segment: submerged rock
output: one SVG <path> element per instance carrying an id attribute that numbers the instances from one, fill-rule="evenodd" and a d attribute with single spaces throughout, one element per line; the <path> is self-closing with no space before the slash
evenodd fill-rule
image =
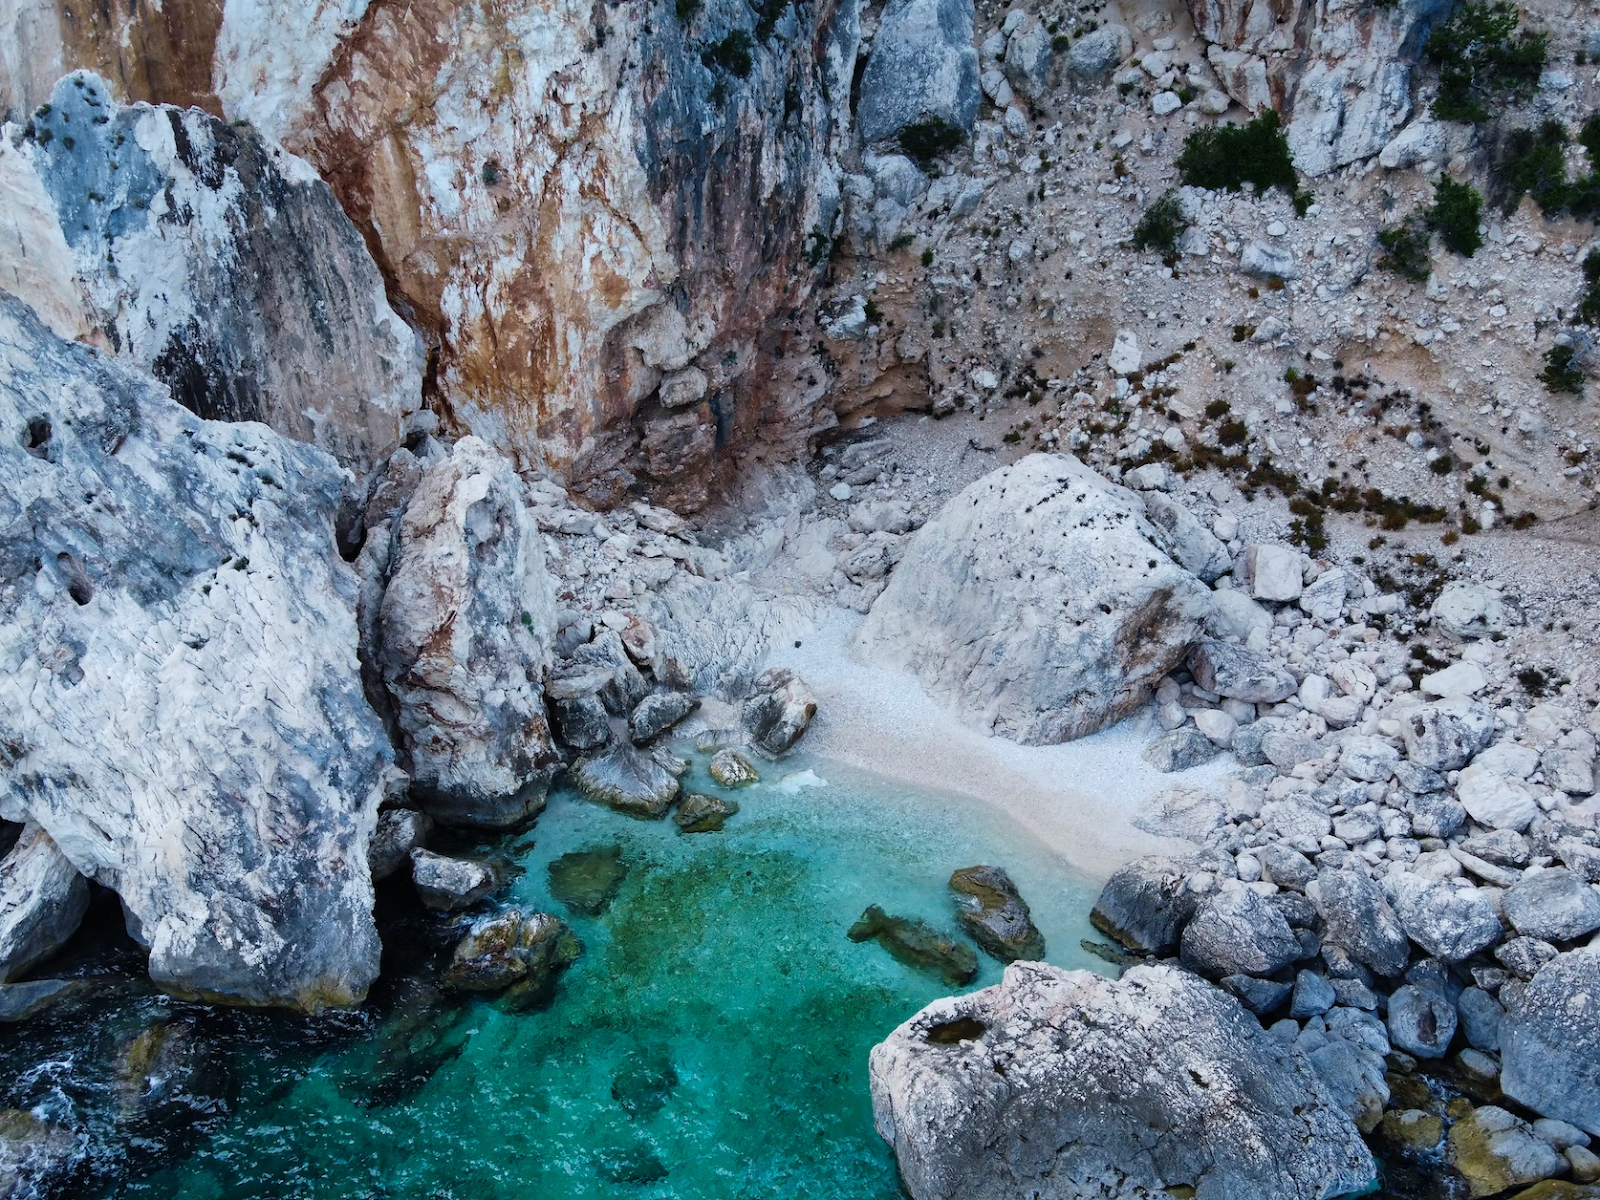
<path id="1" fill-rule="evenodd" d="M 860 919 L 851 926 L 847 935 L 852 942 L 875 940 L 896 959 L 915 968 L 937 974 L 950 986 L 963 986 L 977 975 L 978 964 L 975 952 L 968 946 L 939 931 L 920 919 L 888 916 L 877 904 L 867 908 Z"/>
<path id="2" fill-rule="evenodd" d="M 503 882 L 500 872 L 487 863 L 444 856 L 420 848 L 410 851 L 413 883 L 422 902 L 426 907 L 439 911 L 454 911 L 470 907 L 494 892 Z"/>
<path id="3" fill-rule="evenodd" d="M 16 1109 L 0 1109 L 0 1195 L 17 1200 L 35 1200 L 53 1195 L 83 1155 L 85 1147 L 79 1135 L 67 1128 L 41 1119 L 30 1112 Z"/>
<path id="4" fill-rule="evenodd" d="M 605 847 L 572 851 L 552 861 L 547 869 L 552 896 L 573 911 L 593 916 L 604 911 L 620 887 L 629 870 L 620 844 Z"/>
<path id="5" fill-rule="evenodd" d="M 1065 741 L 1094 732 L 1144 704 L 1156 682 L 1182 661 L 1211 608 L 1208 589 L 1156 547 L 1140 496 L 1108 482 L 1070 456 L 1040 453 L 990 473 L 949 500 L 934 518 L 908 537 L 905 555 L 857 635 L 856 646 L 866 659 L 917 674 L 929 691 L 985 731 L 1031 745 Z"/>
<path id="6" fill-rule="evenodd" d="M 760 776 L 753 764 L 740 752 L 731 748 L 723 748 L 713 755 L 708 766 L 708 773 L 715 782 L 726 788 L 737 788 L 760 782 Z"/>
<path id="7" fill-rule="evenodd" d="M 1020 959 L 1042 959 L 1045 953 L 1045 940 L 1032 921 L 1029 909 L 1005 869 L 993 866 L 975 866 L 954 871 L 948 885 L 956 894 L 958 924 L 980 947 L 999 961 L 1007 963 Z"/>
<path id="8" fill-rule="evenodd" d="M 879 1134 L 894 1148 L 907 1189 L 915 1200 L 989 1200 L 1003 1179 L 1006 1193 L 1055 1198 L 1195 1195 L 1233 1200 L 1316 1200 L 1363 1190 L 1376 1176 L 1372 1156 L 1301 1052 L 1274 1040 L 1232 999 L 1189 973 L 1168 966 L 1131 968 L 1119 981 L 1039 963 L 1015 963 L 998 986 L 933 1002 L 873 1050 L 869 1061 L 874 1113 Z"/>
<path id="9" fill-rule="evenodd" d="M 521 826 L 542 810 L 556 760 L 544 706 L 543 683 L 555 630 L 554 592 L 544 566 L 543 540 L 526 505 L 523 485 L 506 460 L 478 438 L 468 437 L 424 471 L 399 523 L 391 574 L 380 605 L 378 657 L 412 761 L 413 795 L 440 821 L 476 828 L 503 829 Z"/>
<path id="10" fill-rule="evenodd" d="M 771 668 L 757 678 L 742 710 L 741 719 L 744 731 L 757 750 L 773 758 L 786 754 L 806 731 L 817 710 L 816 697 L 798 674 L 788 668 Z"/>
<path id="11" fill-rule="evenodd" d="M 611 1095 L 630 1117 L 650 1116 L 664 1107 L 679 1082 L 679 1078 L 672 1062 L 665 1054 L 635 1055 L 614 1077 L 611 1086 Z"/>
<path id="12" fill-rule="evenodd" d="M 44 979 L 20 983 L 0 984 L 0 1023 L 13 1023 L 27 1020 L 60 1003 L 88 992 L 91 986 L 83 980 Z"/>
<path id="13" fill-rule="evenodd" d="M 25 306 L 0 292 L 0 512 L 19 513 L 0 564 L 0 758 L 0 818 L 37 821 L 78 871 L 117 892 L 150 949 L 150 976 L 174 995 L 313 1009 L 359 1001 L 379 967 L 367 849 L 392 757 L 385 731 L 363 692 L 357 657 L 354 575 L 339 553 L 333 530 L 346 476 L 330 456 L 257 425 L 202 421 L 175 403 L 155 381 L 48 333 Z"/>
<path id="14" fill-rule="evenodd" d="M 476 921 L 456 948 L 445 976 L 446 986 L 464 991 L 483 992 L 508 991 L 512 1000 L 532 1005 L 548 998 L 559 974 L 577 961 L 582 951 L 582 944 L 560 918 L 537 912 L 524 916 L 514 909 Z"/>
<path id="15" fill-rule="evenodd" d="M 676 774 L 654 756 L 625 745 L 618 745 L 597 758 L 581 758 L 572 769 L 572 781 L 577 790 L 588 799 L 641 819 L 661 819 L 679 795 L 679 782 Z"/>
<path id="16" fill-rule="evenodd" d="M 737 813 L 740 807 L 736 801 L 706 794 L 691 793 L 683 799 L 674 815 L 674 820 L 679 829 L 687 833 L 712 832 L 722 830 L 727 818 Z"/>
<path id="17" fill-rule="evenodd" d="M 8 854 L 0 862 L 0 985 L 17 979 L 59 950 L 77 929 L 91 901 L 88 883 L 40 826 L 29 824 Z"/>

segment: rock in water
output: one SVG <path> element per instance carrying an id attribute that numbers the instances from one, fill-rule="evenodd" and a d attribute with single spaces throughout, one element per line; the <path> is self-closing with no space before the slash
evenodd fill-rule
<path id="1" fill-rule="evenodd" d="M 1068 455 L 1034 454 L 975 481 L 909 538 L 905 555 L 857 636 L 857 647 L 868 659 L 915 673 L 935 696 L 957 707 L 968 723 L 1029 745 L 1066 741 L 1094 732 L 1142 706 L 1155 682 L 1181 662 L 1210 609 L 1209 591 L 1157 548 L 1139 496 L 1109 483 Z"/>
<path id="2" fill-rule="evenodd" d="M 411 851 L 424 845 L 433 823 L 424 813 L 407 809 L 393 809 L 380 812 L 376 831 L 369 847 L 368 859 L 373 881 L 378 882 L 394 874 L 408 861 Z"/>
<path id="3" fill-rule="evenodd" d="M 1020 959 L 1042 959 L 1045 953 L 1045 939 L 1032 922 L 1030 911 L 1005 869 L 992 866 L 976 866 L 956 870 L 948 884 L 957 895 L 957 920 L 964 930 L 984 950 L 999 961 L 1007 963 Z"/>
<path id="4" fill-rule="evenodd" d="M 664 817 L 679 793 L 679 783 L 675 774 L 651 755 L 628 746 L 617 746 L 598 757 L 581 759 L 572 767 L 572 781 L 577 790 L 587 798 L 629 815 L 645 819 L 658 819 Z"/>
<path id="5" fill-rule="evenodd" d="M 877 904 L 867 908 L 860 919 L 849 928 L 847 935 L 852 942 L 875 940 L 896 959 L 912 967 L 938 974 L 948 986 L 964 986 L 977 975 L 978 965 L 976 954 L 970 947 L 946 935 L 919 919 L 888 916 Z"/>
<path id="6" fill-rule="evenodd" d="M 58 1194 L 56 1190 L 83 1156 L 85 1148 L 79 1136 L 68 1128 L 42 1120 L 30 1112 L 17 1109 L 0 1109 L 0 1195 L 17 1200 L 33 1200 Z"/>
<path id="7" fill-rule="evenodd" d="M 1507 1110 L 1494 1106 L 1484 1106 L 1473 1111 L 1454 1125 L 1448 1136 L 1447 1160 L 1467 1179 L 1470 1196 L 1476 1199 L 1500 1193 L 1514 1186 L 1533 1183 L 1565 1170 L 1567 1161 L 1550 1143 L 1539 1137 L 1529 1125 Z"/>
<path id="8" fill-rule="evenodd" d="M 817 712 L 817 702 L 811 690 L 795 672 L 786 668 L 771 668 L 757 678 L 742 711 L 742 724 L 755 749 L 775 758 L 787 753 L 804 733 Z"/>
<path id="9" fill-rule="evenodd" d="M 477 921 L 457 946 L 445 975 L 446 986 L 465 991 L 496 992 L 511 989 L 511 999 L 528 1005 L 547 998 L 559 974 L 577 960 L 583 945 L 561 919 L 540 912 L 524 916 L 515 909 Z"/>
<path id="10" fill-rule="evenodd" d="M 556 759 L 543 701 L 543 676 L 550 663 L 555 624 L 553 590 L 544 566 L 542 538 L 526 505 L 522 483 L 505 459 L 475 436 L 459 440 L 448 457 L 425 470 L 400 523 L 392 572 L 380 606 L 378 655 L 410 753 L 414 794 L 437 820 L 471 827 L 502 830 L 524 824 L 542 810 Z"/>
<path id="11" fill-rule="evenodd" d="M 261 421 L 297 440 L 311 442 L 361 470 L 381 462 L 400 444 L 406 416 L 421 406 L 422 349 L 416 335 L 388 305 L 382 278 L 361 236 L 327 186 L 302 163 L 245 127 L 229 124 L 195 108 L 115 104 L 105 81 L 83 71 L 60 80 L 34 125 L 38 135 L 17 152 L 51 198 L 82 290 L 88 324 L 105 332 L 118 354 L 156 375 L 179 402 L 204 418 Z"/>
<path id="12" fill-rule="evenodd" d="M 1067 1200 L 1090 1195 L 1115 1200 L 1180 1195 L 1233 1200 L 1316 1200 L 1361 1191 L 1376 1176 L 1372 1156 L 1299 1049 L 1276 1042 L 1230 997 L 1184 971 L 1166 966 L 1132 968 L 1118 981 L 1035 962 L 1008 966 L 1001 984 L 965 996 L 936 1000 L 871 1051 L 870 1073 L 876 1129 L 896 1152 L 902 1176 L 914 1200 L 992 1200 L 1001 1194 Z"/>
<path id="13" fill-rule="evenodd" d="M 7 529 L 0 564 L 0 757 L 0 818 L 36 820 L 80 872 L 117 891 L 150 948 L 149 973 L 173 994 L 312 1009 L 358 1001 L 379 969 L 367 851 L 392 754 L 382 727 L 363 694 L 356 652 L 355 577 L 338 553 L 333 526 L 345 475 L 330 456 L 253 424 L 226 425 L 194 418 L 152 380 L 50 335 L 24 305 L 0 293 L 0 525 Z"/>
<path id="14" fill-rule="evenodd" d="M 715 752 L 708 766 L 708 773 L 719 785 L 729 788 L 737 788 L 759 782 L 760 777 L 754 766 L 744 755 L 730 747 Z"/>
<path id="15" fill-rule="evenodd" d="M 892 138 L 909 126 L 929 120 L 939 120 L 967 134 L 973 130 L 980 100 L 978 55 L 973 45 L 974 11 L 972 0 L 892 0 L 885 8 L 862 79 L 857 118 L 863 141 L 870 143 Z"/>
<path id="16" fill-rule="evenodd" d="M 687 833 L 711 832 L 720 831 L 724 826 L 726 818 L 739 812 L 739 804 L 735 801 L 705 794 L 696 793 L 686 796 L 680 804 L 674 816 L 674 820 L 679 829 Z"/>
<path id="17" fill-rule="evenodd" d="M 1600 1137 L 1600 951 L 1592 947 L 1559 956 L 1542 967 L 1524 989 L 1501 991 L 1502 999 L 1510 995 L 1499 1029 L 1502 1064 L 1501 1086 L 1508 1096 L 1545 1117 L 1562 1120 Z"/>
<path id="18" fill-rule="evenodd" d="M 551 862 L 547 869 L 552 896 L 573 911 L 592 916 L 602 913 L 613 898 L 628 872 L 620 844 L 606 847 L 572 851 Z"/>
<path id="19" fill-rule="evenodd" d="M 502 882 L 500 873 L 488 863 L 440 855 L 421 848 L 410 851 L 413 883 L 423 904 L 427 907 L 438 911 L 454 911 L 470 907 L 496 890 Z"/>
<path id="20" fill-rule="evenodd" d="M 88 908 L 90 896 L 87 882 L 39 825 L 29 824 L 11 851 L 0 862 L 0 985 L 17 979 L 61 948 L 79 925 Z"/>

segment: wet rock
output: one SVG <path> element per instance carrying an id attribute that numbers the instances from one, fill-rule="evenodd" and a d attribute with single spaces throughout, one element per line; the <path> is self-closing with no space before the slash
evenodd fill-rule
<path id="1" fill-rule="evenodd" d="M 807 729 L 817 710 L 816 698 L 800 676 L 790 669 L 774 667 L 764 672 L 756 680 L 742 708 L 741 719 L 744 731 L 758 751 L 774 758 L 787 754 Z"/>
<path id="2" fill-rule="evenodd" d="M 661 819 L 679 795 L 679 783 L 675 774 L 653 756 L 628 746 L 617 746 L 598 757 L 579 759 L 572 769 L 572 781 L 577 790 L 588 799 L 641 819 Z"/>
<path id="3" fill-rule="evenodd" d="M 949 986 L 964 986 L 977 975 L 978 965 L 976 954 L 970 947 L 942 933 L 920 919 L 889 916 L 876 904 L 867 908 L 860 919 L 851 926 L 847 935 L 852 942 L 876 941 L 896 959 L 914 968 L 936 974 Z"/>
<path id="4" fill-rule="evenodd" d="M 916 674 L 933 695 L 957 708 L 966 720 L 986 731 L 1028 744 L 1054 743 L 1086 735 L 1128 714 L 1144 703 L 1156 682 L 1181 661 L 1210 611 L 1209 591 L 1156 547 L 1140 496 L 1108 482 L 1068 455 L 1034 454 L 985 476 L 953 498 L 909 540 L 905 555 L 857 636 L 857 648 L 867 659 Z"/>
<path id="5" fill-rule="evenodd" d="M 1307 888 L 1307 895 L 1311 898 L 1324 925 L 1323 942 L 1341 947 L 1353 958 L 1383 976 L 1399 976 L 1409 959 L 1409 942 L 1403 927 L 1377 885 L 1360 871 L 1323 869 Z"/>
<path id="6" fill-rule="evenodd" d="M 1381 1124 L 1383 1137 L 1415 1154 L 1429 1154 L 1437 1149 L 1444 1133 L 1442 1120 L 1439 1116 L 1417 1109 L 1385 1111 Z"/>
<path id="7" fill-rule="evenodd" d="M 14 1023 L 27 1020 L 71 998 L 83 995 L 90 991 L 90 985 L 82 980 L 44 979 L 20 983 L 0 984 L 0 1023 Z"/>
<path id="8" fill-rule="evenodd" d="M 578 959 L 583 945 L 560 918 L 537 912 L 524 916 L 519 910 L 513 909 L 477 920 L 455 950 L 445 975 L 446 986 L 463 991 L 482 992 L 510 991 L 509 997 L 514 1003 L 535 1004 L 547 998 L 559 974 Z"/>
<path id="9" fill-rule="evenodd" d="M 1104 886 L 1091 911 L 1090 920 L 1094 927 L 1131 949 L 1161 955 L 1176 951 L 1182 930 L 1202 898 L 1185 883 L 1190 874 L 1203 868 L 1199 858 L 1176 858 L 1164 856 L 1144 856 L 1116 870 Z"/>
<path id="10" fill-rule="evenodd" d="M 708 773 L 715 782 L 726 788 L 738 788 L 759 782 L 760 777 L 756 769 L 744 755 L 732 748 L 724 748 L 713 755 L 708 766 Z"/>
<path id="11" fill-rule="evenodd" d="M 893 0 L 884 11 L 862 79 L 856 117 L 862 140 L 869 144 L 893 138 L 905 127 L 935 118 L 970 134 L 973 128 L 980 99 L 977 53 L 973 45 L 974 12 L 971 0 Z"/>
<path id="12" fill-rule="evenodd" d="M 543 539 L 526 504 L 523 485 L 507 460 L 477 437 L 458 441 L 449 456 L 426 468 L 400 520 L 391 574 L 381 602 L 379 659 L 411 757 L 412 793 L 437 820 L 484 829 L 516 828 L 541 812 L 556 760 L 543 700 L 543 679 L 550 662 L 556 622 L 552 583 L 544 567 Z"/>
<path id="13" fill-rule="evenodd" d="M 1425 704 L 1409 711 L 1401 723 L 1408 758 L 1418 765 L 1439 771 L 1463 768 L 1475 755 L 1488 746 L 1494 731 L 1494 716 L 1482 704 L 1464 699 L 1451 699 Z"/>
<path id="14" fill-rule="evenodd" d="M 620 844 L 605 847 L 572 851 L 552 861 L 547 869 L 552 896 L 573 911 L 591 916 L 599 915 L 610 903 L 628 873 L 628 867 Z"/>
<path id="15" fill-rule="evenodd" d="M 740 807 L 736 801 L 720 797 L 698 793 L 690 793 L 684 797 L 674 814 L 674 821 L 678 828 L 686 833 L 716 832 L 723 828 L 727 818 L 737 813 Z"/>
<path id="16" fill-rule="evenodd" d="M 28 1111 L 16 1109 L 0 1109 L 0 1195 L 17 1200 L 33 1200 L 54 1195 L 84 1154 L 84 1147 L 78 1135 L 66 1127 L 43 1120 Z"/>
<path id="17" fill-rule="evenodd" d="M 106 82 L 86 72 L 61 79 L 36 127 L 51 134 L 29 142 L 15 160 L 36 175 L 51 198 L 71 255 L 87 320 L 127 362 L 155 375 L 179 402 L 203 418 L 262 422 L 295 440 L 312 443 L 362 472 L 381 462 L 401 443 L 406 417 L 421 407 L 423 350 L 415 334 L 384 299 L 384 282 L 359 232 L 328 188 L 247 126 L 232 125 L 196 108 L 115 103 Z"/>
<path id="18" fill-rule="evenodd" d="M 1141 752 L 1141 757 L 1158 771 L 1169 773 L 1187 770 L 1216 758 L 1222 752 L 1220 747 L 1196 728 L 1185 727 L 1168 734 L 1152 743 Z"/>
<path id="19" fill-rule="evenodd" d="M 1297 691 L 1298 684 L 1291 674 L 1273 661 L 1270 656 L 1253 651 L 1242 645 L 1207 640 L 1199 643 L 1189 652 L 1187 664 L 1199 686 L 1227 697 L 1251 703 L 1275 703 L 1286 699 Z"/>
<path id="20" fill-rule="evenodd" d="M 410 852 L 413 883 L 423 904 L 437 911 L 454 911 L 470 907 L 494 892 L 503 882 L 499 872 L 488 863 L 449 857 L 418 848 Z"/>
<path id="21" fill-rule="evenodd" d="M 1029 908 L 1005 870 L 995 866 L 975 866 L 954 871 L 948 885 L 956 893 L 957 919 L 963 929 L 982 949 L 1000 962 L 1007 963 L 1020 959 L 1042 959 L 1045 952 L 1045 940 L 1032 921 Z"/>
<path id="22" fill-rule="evenodd" d="M 1527 875 L 1504 893 L 1503 904 L 1506 917 L 1519 934 L 1555 942 L 1570 941 L 1600 928 L 1600 892 L 1577 875 L 1563 868 L 1555 867 Z"/>
<path id="23" fill-rule="evenodd" d="M 338 552 L 333 529 L 346 477 L 330 456 L 257 425 L 201 422 L 151 380 L 48 334 L 25 307 L 0 293 L 0 509 L 31 514 L 0 564 L 0 744 L 27 747 L 26 768 L 0 776 L 0 811 L 37 821 L 79 872 L 117 891 L 150 945 L 150 976 L 173 994 L 312 1008 L 358 1001 L 379 969 L 366 850 L 391 757 L 385 732 L 360 686 L 354 613 L 356 579 Z M 182 813 L 184 837 L 172 837 L 174 813 Z"/>
<path id="24" fill-rule="evenodd" d="M 1457 1015 L 1454 1007 L 1448 999 L 1431 989 L 1408 984 L 1396 990 L 1389 998 L 1387 1026 L 1392 1044 L 1419 1058 L 1440 1058 L 1446 1053 L 1457 1026 Z"/>
<path id="25" fill-rule="evenodd" d="M 1408 935 L 1429 954 L 1448 961 L 1460 961 L 1495 944 L 1503 936 L 1500 921 L 1489 899 L 1479 889 L 1460 889 L 1442 881 L 1430 882 L 1415 874 L 1399 873 L 1390 877 L 1388 883 L 1395 912 Z"/>
<path id="26" fill-rule="evenodd" d="M 1502 1056 L 1501 1084 L 1506 1095 L 1543 1116 L 1565 1121 L 1600 1137 L 1600 1081 L 1595 1068 L 1600 1059 L 1600 952 L 1590 948 L 1559 956 L 1539 970 L 1531 981 L 1508 997 L 1509 984 L 1500 992 L 1507 1005 L 1499 1027 Z"/>
<path id="27" fill-rule="evenodd" d="M 28 823 L 14 847 L 0 862 L 0 985 L 18 979 L 62 947 L 79 926 L 89 906 L 89 885 L 40 826 Z"/>
<path id="28" fill-rule="evenodd" d="M 914 1198 L 993 1196 L 996 1178 L 1021 1192 L 1066 1196 L 1096 1194 L 1207 1195 L 1313 1198 L 1361 1190 L 1374 1177 L 1374 1163 L 1355 1130 L 1301 1053 L 1274 1041 L 1232 998 L 1173 967 L 1133 967 L 1118 981 L 1038 963 L 1008 966 L 1002 984 L 965 996 L 936 1000 L 872 1051 L 869 1071 L 878 1133 L 894 1148 L 907 1189 Z M 1152 1126 L 1168 1132 L 1153 1148 L 1148 1135 Z M 958 1027 L 972 1032 L 959 1041 L 941 1035 Z"/>
<path id="29" fill-rule="evenodd" d="M 1506 1110 L 1495 1106 L 1482 1106 L 1457 1122 L 1450 1130 L 1446 1157 L 1448 1162 L 1467 1179 L 1470 1196 L 1475 1198 L 1493 1195 L 1512 1187 L 1536 1182 L 1563 1171 L 1567 1165 L 1563 1156 L 1535 1134 L 1527 1124 Z"/>
<path id="30" fill-rule="evenodd" d="M 1300 958 L 1300 943 L 1276 907 L 1251 889 L 1217 892 L 1202 903 L 1184 929 L 1181 939 L 1181 957 L 1186 966 L 1211 978 L 1240 974 L 1267 976 Z"/>
<path id="31" fill-rule="evenodd" d="M 394 874 L 408 862 L 411 850 L 423 847 L 432 828 L 432 821 L 426 814 L 410 809 L 391 809 L 380 812 L 376 829 L 368 850 L 368 859 L 373 881 L 377 882 Z"/>
<path id="32" fill-rule="evenodd" d="M 700 708 L 699 697 L 679 692 L 659 692 L 646 697 L 634 710 L 630 717 L 631 738 L 637 746 L 649 743 Z"/>

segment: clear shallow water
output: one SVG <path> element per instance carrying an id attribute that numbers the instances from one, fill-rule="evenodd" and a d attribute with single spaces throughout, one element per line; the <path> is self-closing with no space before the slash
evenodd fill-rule
<path id="1" fill-rule="evenodd" d="M 116 1146 L 100 1149 L 99 1183 L 85 1194 L 219 1200 L 355 1197 L 750 1200 L 884 1200 L 900 1195 L 892 1156 L 872 1130 L 865 1061 L 872 1044 L 947 987 L 844 935 L 868 903 L 954 929 L 947 879 L 953 869 L 986 861 L 1006 866 L 1029 903 L 1056 964 L 1104 968 L 1081 950 L 1094 889 L 1002 815 L 974 801 L 910 791 L 827 763 L 765 764 L 766 781 L 736 793 L 743 809 L 722 833 L 681 835 L 670 822 L 641 823 L 559 793 L 513 857 L 524 869 L 507 902 L 563 914 L 587 947 L 545 1010 L 513 1013 L 479 997 L 457 1003 L 420 980 L 389 976 L 367 1011 L 317 1025 L 264 1014 L 216 1015 L 139 994 L 85 1028 L 59 1031 L 78 1064 L 30 1086 L 64 1116 L 117 1126 Z M 569 913 L 549 895 L 546 864 L 568 851 L 620 844 L 631 870 L 609 908 L 596 918 Z M 426 964 L 453 939 L 436 920 L 404 911 L 388 914 L 385 954 Z M 99 1058 L 115 1064 L 156 1061 L 155 1086 L 62 1081 Z M 976 988 L 997 981 L 1001 967 L 983 956 Z M 696 767 L 690 789 L 716 790 Z M 0 1053 L 0 1066 L 21 1067 L 17 1051 Z"/>

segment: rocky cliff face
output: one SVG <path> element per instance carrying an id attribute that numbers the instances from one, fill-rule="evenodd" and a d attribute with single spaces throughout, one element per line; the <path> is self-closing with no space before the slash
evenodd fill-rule
<path id="1" fill-rule="evenodd" d="M 0 246 L 0 276 L 43 312 L 58 311 L 52 326 L 67 336 L 86 328 L 111 349 L 157 375 L 180 402 L 203 418 L 260 421 L 364 469 L 398 446 L 406 416 L 420 406 L 422 356 L 416 334 L 389 308 L 381 278 L 358 234 L 331 193 L 306 164 L 249 132 L 197 111 L 164 106 L 114 104 L 103 79 L 80 72 L 64 78 L 30 119 L 24 138 L 0 151 L 16 202 L 12 221 L 33 223 Z M 62 236 L 47 233 L 52 220 Z"/>
<path id="2" fill-rule="evenodd" d="M 1211 44 L 1207 57 L 1227 93 L 1250 112 L 1272 105 L 1288 116 L 1288 137 L 1297 167 L 1315 177 L 1379 153 L 1410 117 L 1413 66 L 1431 25 L 1450 13 L 1450 0 L 1406 0 L 1388 5 L 1364 5 L 1335 0 L 1271 0 L 1265 3 L 1235 0 L 1187 0 L 1197 33 Z"/>
<path id="3" fill-rule="evenodd" d="M 800 301 L 832 235 L 838 183 L 833 157 L 845 133 L 858 27 L 854 0 L 805 7 L 717 0 L 678 13 L 675 5 L 506 4 L 334 5 L 282 2 L 228 5 L 217 24 L 204 1 L 167 7 L 197 11 L 182 71 L 140 70 L 170 13 L 114 17 L 129 61 L 104 62 L 109 39 L 87 46 L 68 7 L 57 8 L 62 65 L 97 65 L 134 99 L 213 100 L 230 120 L 246 122 L 313 162 L 362 231 L 397 303 L 430 340 L 429 393 L 450 427 L 480 435 L 525 467 L 544 466 L 589 482 L 595 499 L 610 502 L 641 480 L 682 508 L 703 504 L 718 447 L 757 429 L 804 436 L 811 412 L 772 414 L 758 337 L 769 318 Z M 10 63 L 4 89 L 19 112 L 40 90 L 29 69 Z M 45 29 L 49 15 L 33 7 L 15 17 L 16 28 Z M 201 96 L 180 78 L 209 76 L 215 95 Z"/>
<path id="4" fill-rule="evenodd" d="M 366 852 L 392 751 L 360 687 L 354 615 L 355 577 L 336 552 L 332 525 L 345 475 L 329 456 L 256 425 L 203 422 L 171 401 L 154 381 L 54 336 L 18 301 L 0 292 L 0 604 L 8 614 L 0 635 L 0 818 L 36 822 L 78 871 L 121 894 L 133 932 L 150 946 L 150 975 L 173 994 L 312 1008 L 358 1000 L 378 970 Z"/>

